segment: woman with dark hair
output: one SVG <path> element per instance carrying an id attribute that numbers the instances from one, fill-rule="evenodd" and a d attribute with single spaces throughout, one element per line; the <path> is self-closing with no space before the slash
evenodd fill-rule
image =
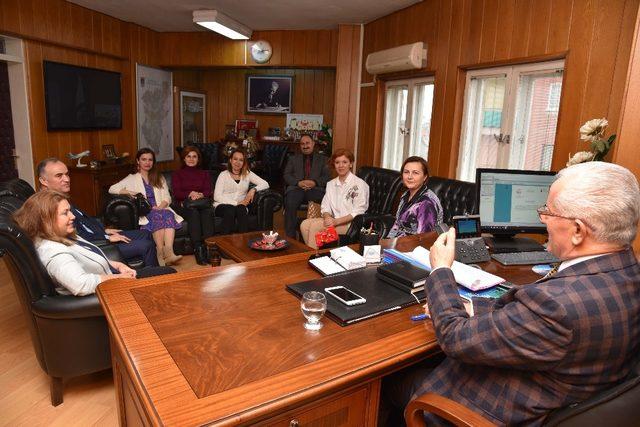
<path id="1" fill-rule="evenodd" d="M 183 164 L 181 169 L 173 172 L 171 181 L 173 195 L 175 199 L 177 212 L 187 219 L 189 233 L 193 244 L 195 257 L 198 264 L 203 265 L 208 265 L 207 250 L 203 240 L 214 234 L 214 213 L 211 198 L 212 191 L 210 173 L 200 168 L 202 157 L 198 148 L 193 146 L 185 146 L 180 154 Z"/>
<path id="2" fill-rule="evenodd" d="M 412 156 L 405 160 L 401 168 L 403 183 L 407 189 L 401 197 L 396 215 L 396 219 L 387 237 L 391 238 L 428 232 L 434 230 L 436 225 L 443 221 L 443 211 L 439 199 L 427 186 L 429 175 L 427 162 L 422 157 Z"/>
<path id="3" fill-rule="evenodd" d="M 49 274 L 56 284 L 56 290 L 59 294 L 80 296 L 92 294 L 100 283 L 106 280 L 116 278 L 136 278 L 137 272 L 120 262 L 108 260 L 100 248 L 76 235 L 74 224 L 75 218 L 66 195 L 52 190 L 44 190 L 36 193 L 26 200 L 22 207 L 14 213 L 13 218 L 20 228 L 33 240 L 40 259 Z"/>
<path id="4" fill-rule="evenodd" d="M 160 265 L 172 265 L 181 259 L 182 255 L 176 255 L 173 250 L 173 244 L 175 236 L 175 230 L 181 228 L 182 217 L 174 212 L 170 207 L 171 198 L 166 181 L 155 166 L 156 161 L 154 151 L 148 148 L 142 148 L 136 153 L 137 173 L 129 175 L 109 188 L 109 193 L 129 195 L 144 194 L 152 207 L 151 211 L 145 216 L 139 216 L 139 222 L 140 228 L 150 231 L 156 244 L 158 257 Z"/>
<path id="5" fill-rule="evenodd" d="M 214 192 L 214 206 L 216 216 L 222 217 L 221 234 L 229 234 L 236 230 L 241 233 L 248 231 L 248 205 L 252 202 L 256 192 L 268 189 L 269 185 L 265 180 L 249 170 L 244 150 L 237 148 L 231 152 L 227 166 L 227 170 L 220 173 L 217 179 Z M 249 189 L 250 183 L 256 186 Z"/>
<path id="6" fill-rule="evenodd" d="M 330 158 L 329 163 L 337 173 L 337 177 L 329 181 L 326 186 L 326 191 L 321 204 L 321 210 L 322 218 L 309 218 L 303 221 L 300 227 L 302 236 L 306 244 L 311 247 L 317 249 L 315 234 L 332 225 L 340 235 L 346 233 L 353 218 L 357 215 L 365 213 L 368 207 L 369 199 L 369 187 L 366 182 L 351 172 L 354 160 L 354 156 L 351 151 L 344 149 L 337 149 Z"/>

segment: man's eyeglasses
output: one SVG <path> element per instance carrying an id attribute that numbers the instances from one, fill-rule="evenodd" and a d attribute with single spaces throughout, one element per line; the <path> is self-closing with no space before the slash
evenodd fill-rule
<path id="1" fill-rule="evenodd" d="M 548 207 L 547 204 L 544 205 L 536 209 L 538 215 L 541 220 L 543 215 L 567 219 L 571 220 L 575 220 L 579 218 L 570 217 L 557 214 L 551 212 Z"/>

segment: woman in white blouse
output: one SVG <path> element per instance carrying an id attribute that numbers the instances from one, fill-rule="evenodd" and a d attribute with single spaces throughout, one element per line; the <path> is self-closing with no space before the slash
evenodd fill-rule
<path id="1" fill-rule="evenodd" d="M 173 265 L 183 257 L 174 253 L 173 246 L 175 235 L 175 230 L 181 228 L 183 219 L 169 207 L 172 201 L 166 181 L 155 166 L 156 161 L 154 151 L 148 148 L 142 148 L 137 152 L 136 157 L 138 172 L 135 174 L 131 174 L 109 188 L 109 193 L 113 194 L 134 195 L 141 193 L 146 197 L 152 207 L 148 215 L 139 217 L 139 224 L 141 229 L 145 229 L 151 232 L 157 248 L 158 260 L 160 265 Z"/>
<path id="2" fill-rule="evenodd" d="M 39 257 L 48 273 L 54 281 L 58 294 L 82 296 L 92 294 L 100 283 L 106 280 L 116 278 L 136 278 L 137 272 L 121 262 L 108 260 L 100 248 L 76 235 L 74 224 L 75 217 L 71 210 L 67 196 L 55 191 L 47 190 L 37 192 L 24 202 L 22 207 L 14 213 L 13 218 L 19 226 L 34 242 Z"/>
<path id="3" fill-rule="evenodd" d="M 214 191 L 214 201 L 215 215 L 223 218 L 220 233 L 229 234 L 236 230 L 241 233 L 248 231 L 248 206 L 252 201 L 257 191 L 268 189 L 269 185 L 265 180 L 249 170 L 245 152 L 240 149 L 234 149 L 231 154 L 227 166 L 227 170 L 220 173 L 217 179 Z M 255 184 L 253 188 L 249 189 L 249 184 Z"/>
<path id="4" fill-rule="evenodd" d="M 368 207 L 369 199 L 369 186 L 360 178 L 351 172 L 354 160 L 353 153 L 345 149 L 338 149 L 332 155 L 330 161 L 338 176 L 327 183 L 325 195 L 321 204 L 321 210 L 322 218 L 310 218 L 303 221 L 300 227 L 302 236 L 306 244 L 311 247 L 317 249 L 315 234 L 333 225 L 338 234 L 345 234 L 351 222 L 355 216 L 365 213 Z"/>

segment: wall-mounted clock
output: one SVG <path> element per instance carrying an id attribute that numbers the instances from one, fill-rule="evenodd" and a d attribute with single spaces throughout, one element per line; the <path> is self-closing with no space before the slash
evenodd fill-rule
<path id="1" fill-rule="evenodd" d="M 267 63 L 270 59 L 273 53 L 271 44 L 264 40 L 259 40 L 250 45 L 250 51 L 252 59 L 257 63 L 262 64 Z"/>

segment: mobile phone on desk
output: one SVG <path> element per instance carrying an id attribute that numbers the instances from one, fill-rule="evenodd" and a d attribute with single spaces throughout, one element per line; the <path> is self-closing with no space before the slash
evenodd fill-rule
<path id="1" fill-rule="evenodd" d="M 339 301 L 345 304 L 350 306 L 362 304 L 366 303 L 366 299 L 352 291 L 348 289 L 343 286 L 336 286 L 330 287 L 324 289 L 325 292 L 333 297 Z"/>

